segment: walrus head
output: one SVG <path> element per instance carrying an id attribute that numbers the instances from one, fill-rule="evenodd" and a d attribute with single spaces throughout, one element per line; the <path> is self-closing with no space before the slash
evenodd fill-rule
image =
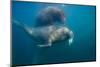
<path id="1" fill-rule="evenodd" d="M 74 36 L 72 31 L 70 30 L 66 27 L 61 27 L 61 28 L 57 30 L 53 33 L 52 32 L 51 39 L 53 42 L 66 40 L 69 42 L 69 46 L 73 41 L 73 36 Z"/>
<path id="2" fill-rule="evenodd" d="M 68 40 L 69 44 L 70 45 L 73 41 L 74 35 L 72 31 L 65 27 L 63 27 L 62 34 L 62 38 L 60 39 L 64 40 Z"/>

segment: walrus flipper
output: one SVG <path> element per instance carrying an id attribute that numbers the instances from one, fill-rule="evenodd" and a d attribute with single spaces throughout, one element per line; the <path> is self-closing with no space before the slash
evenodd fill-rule
<path id="1" fill-rule="evenodd" d="M 51 47 L 52 45 L 51 40 L 48 41 L 44 44 L 40 44 L 37 46 L 42 47 Z"/>
<path id="2" fill-rule="evenodd" d="M 41 44 L 37 46 L 41 47 L 50 47 L 51 46 L 50 42 L 49 44 L 44 44 L 43 45 Z"/>
<path id="3" fill-rule="evenodd" d="M 18 21 L 14 19 L 12 20 L 14 24 L 15 24 L 26 32 L 27 34 L 32 35 L 32 28 L 31 28 L 24 24 L 19 22 L 20 21 Z"/>

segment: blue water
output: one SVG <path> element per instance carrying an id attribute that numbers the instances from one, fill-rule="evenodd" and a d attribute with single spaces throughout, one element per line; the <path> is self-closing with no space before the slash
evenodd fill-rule
<path id="1" fill-rule="evenodd" d="M 15 19 L 19 21 L 20 23 L 24 23 L 29 26 L 34 26 L 35 20 L 37 15 L 40 10 L 48 6 L 56 6 L 63 10 L 65 14 L 66 18 L 66 26 L 72 30 L 74 34 L 74 40 L 70 47 L 67 42 L 66 44 L 66 41 L 62 42 L 54 43 L 52 47 L 45 48 L 41 48 L 37 47 L 35 42 L 20 28 L 14 24 L 12 23 L 12 64 L 15 65 L 21 65 L 38 64 L 43 64 L 60 63 L 78 62 L 87 61 L 95 61 L 96 59 L 96 26 L 95 28 L 96 20 L 96 7 L 94 6 L 88 6 L 78 5 L 64 4 L 66 5 L 60 4 L 52 4 L 46 3 L 28 2 L 21 2 L 13 1 L 12 4 L 12 19 Z"/>

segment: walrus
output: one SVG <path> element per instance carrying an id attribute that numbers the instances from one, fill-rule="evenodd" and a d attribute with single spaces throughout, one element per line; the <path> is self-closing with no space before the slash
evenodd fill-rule
<path id="1" fill-rule="evenodd" d="M 69 46 L 73 41 L 73 38 L 74 36 L 72 31 L 68 29 L 70 28 L 66 27 L 64 21 L 65 23 L 65 19 L 64 12 L 60 9 L 56 7 L 49 7 L 51 6 L 47 7 L 40 11 L 37 16 L 36 19 L 34 27 L 29 27 L 26 25 L 21 23 L 14 19 L 13 20 L 13 21 L 17 26 L 21 28 L 34 40 L 40 43 L 37 45 L 40 47 L 45 47 L 52 46 L 52 43 L 55 42 L 59 41 L 66 40 L 69 42 Z"/>
<path id="2" fill-rule="evenodd" d="M 60 9 L 60 8 L 52 6 L 47 6 L 49 7 L 44 8 L 38 12 L 38 14 L 36 16 L 36 22 L 35 26 L 37 27 L 38 26 L 42 26 L 53 25 L 56 24 L 54 25 L 59 24 L 64 24 L 65 20 L 65 16 L 63 10 Z"/>
<path id="3" fill-rule="evenodd" d="M 40 47 L 47 47 L 52 46 L 52 43 L 55 42 L 67 39 L 69 43 L 69 46 L 73 41 L 73 36 L 74 38 L 73 32 L 66 27 L 64 26 L 57 26 L 53 25 L 38 27 L 28 27 L 27 25 L 19 23 L 18 21 L 14 20 L 12 21 L 19 27 L 25 31 L 28 35 L 32 37 L 35 41 L 39 42 L 41 43 L 37 45 Z"/>

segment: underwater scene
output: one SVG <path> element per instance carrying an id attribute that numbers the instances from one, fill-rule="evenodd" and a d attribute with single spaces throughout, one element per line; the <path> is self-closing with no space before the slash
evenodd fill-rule
<path id="1" fill-rule="evenodd" d="M 38 2 L 34 2 L 16 1 L 12 1 L 11 10 L 12 10 L 11 12 L 12 36 L 12 44 L 11 48 L 12 52 L 12 65 L 18 66 L 29 65 L 34 65 L 51 64 L 66 63 L 81 62 L 85 62 L 96 61 L 96 6 L 84 5 L 67 4 L 59 3 L 54 3 Z"/>

